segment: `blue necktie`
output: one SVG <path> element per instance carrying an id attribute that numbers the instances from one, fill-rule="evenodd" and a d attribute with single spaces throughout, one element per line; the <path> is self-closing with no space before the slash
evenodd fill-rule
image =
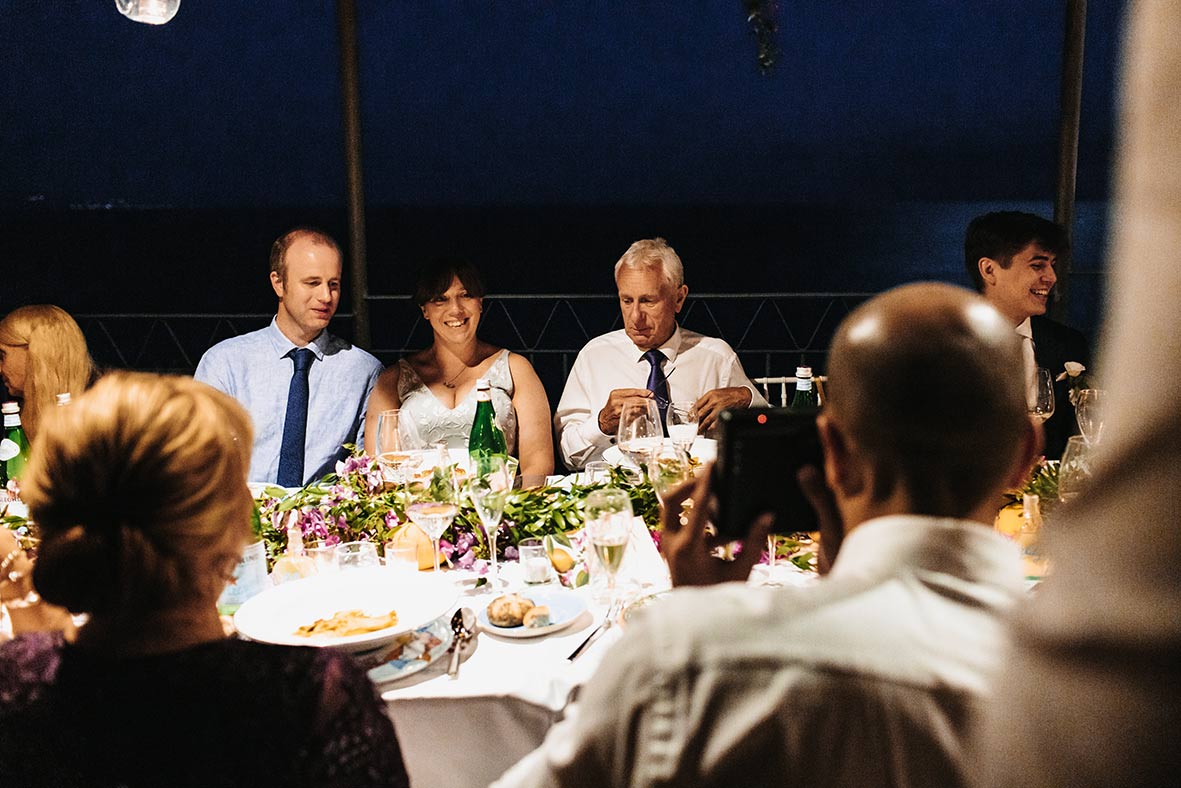
<path id="1" fill-rule="evenodd" d="M 315 355 L 308 348 L 297 348 L 286 354 L 293 359 L 294 369 L 290 383 L 279 460 L 277 483 L 285 487 L 298 487 L 303 485 L 306 431 L 309 397 L 308 372 Z"/>
<path id="2" fill-rule="evenodd" d="M 659 411 L 662 427 L 666 425 L 666 416 L 669 403 L 669 398 L 666 378 L 663 372 L 661 364 L 665 360 L 665 356 L 657 349 L 650 349 L 644 354 L 644 358 L 650 363 L 651 367 L 646 388 L 653 393 Z"/>

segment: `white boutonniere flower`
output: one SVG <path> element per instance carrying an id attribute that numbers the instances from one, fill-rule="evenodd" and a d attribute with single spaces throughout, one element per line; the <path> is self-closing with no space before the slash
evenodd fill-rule
<path id="1" fill-rule="evenodd" d="M 1069 378 L 1079 378 L 1086 369 L 1084 365 L 1080 363 L 1071 361 L 1067 361 L 1064 365 L 1064 371 L 1057 376 L 1056 381 L 1063 381 Z"/>

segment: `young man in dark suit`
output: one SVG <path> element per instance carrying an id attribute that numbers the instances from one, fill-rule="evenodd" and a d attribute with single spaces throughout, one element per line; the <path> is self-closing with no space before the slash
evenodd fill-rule
<path id="1" fill-rule="evenodd" d="M 1027 380 L 1031 382 L 1038 367 L 1047 368 L 1055 378 L 1064 371 L 1066 362 L 1071 361 L 1090 367 L 1090 351 L 1085 337 L 1076 330 L 1045 317 L 1056 275 L 1056 261 L 1068 248 L 1067 234 L 1059 225 L 1035 215 L 1012 210 L 985 214 L 972 220 L 965 236 L 965 267 L 977 290 L 1010 321 L 1025 341 L 1024 354 Z M 1047 458 L 1059 459 L 1069 436 L 1078 433 L 1074 408 L 1069 399 L 1069 382 L 1055 383 L 1055 413 L 1044 425 Z"/>

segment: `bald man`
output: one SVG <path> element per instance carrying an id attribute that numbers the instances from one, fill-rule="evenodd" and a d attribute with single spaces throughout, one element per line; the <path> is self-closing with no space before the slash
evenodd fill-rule
<path id="1" fill-rule="evenodd" d="M 551 730 L 543 745 L 502 777 L 497 786 L 688 786 L 761 785 L 956 786 L 965 783 L 963 746 L 966 722 L 1000 666 L 1005 642 L 1003 616 L 1024 592 L 1018 549 L 990 527 L 998 494 L 1022 480 L 1039 448 L 1039 434 L 1026 416 L 1023 380 L 1003 372 L 1021 363 L 1021 348 L 1010 324 L 981 297 L 951 286 L 924 284 L 901 288 L 872 299 L 849 316 L 838 332 L 828 361 L 829 399 L 818 423 L 826 467 L 800 472 L 823 522 L 830 553 L 840 548 L 827 578 L 814 587 L 756 591 L 735 583 L 700 589 L 679 589 L 627 632 L 604 661 L 565 720 Z M 709 553 L 702 505 L 695 506 L 686 525 L 666 516 L 663 544 L 677 586 L 741 579 L 749 569 L 771 524 L 769 514 L 759 518 L 736 562 L 722 563 Z M 671 512 L 689 495 L 700 502 L 710 494 L 707 475 L 666 502 Z"/>

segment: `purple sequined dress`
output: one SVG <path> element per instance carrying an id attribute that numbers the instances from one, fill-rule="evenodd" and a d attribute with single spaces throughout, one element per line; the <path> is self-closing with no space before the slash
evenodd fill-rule
<path id="1" fill-rule="evenodd" d="M 235 640 L 216 641 L 169 654 L 111 660 L 64 643 L 61 635 L 33 634 L 0 645 L 0 784 L 7 786 L 251 786 L 407 786 L 408 782 L 394 730 L 369 680 L 346 656 L 324 649 L 280 647 Z"/>

